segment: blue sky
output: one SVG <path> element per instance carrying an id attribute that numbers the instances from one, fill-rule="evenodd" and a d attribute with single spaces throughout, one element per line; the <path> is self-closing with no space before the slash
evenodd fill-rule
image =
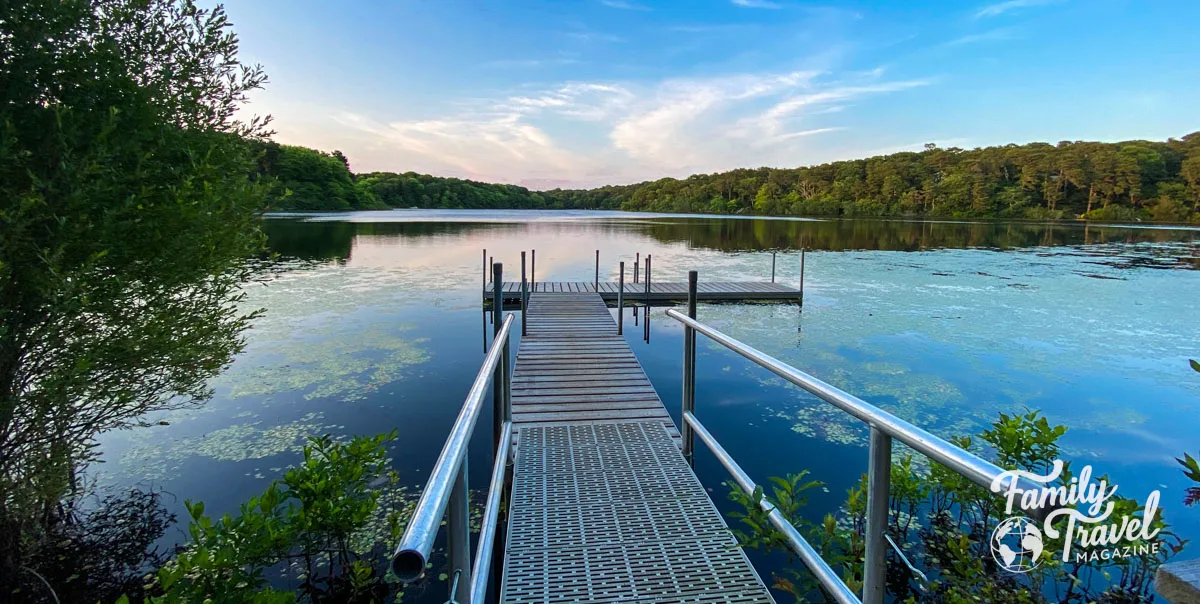
<path id="1" fill-rule="evenodd" d="M 1141 0 L 1011 0 L 996 2 L 801 2 L 782 0 L 379 1 L 229 0 L 224 4 L 242 40 L 242 59 L 263 64 L 271 78 L 266 90 L 253 95 L 250 112 L 273 115 L 277 141 L 345 152 L 354 170 L 412 171 L 545 188 L 556 186 L 586 187 L 757 166 L 793 167 L 919 148 L 925 143 L 969 147 L 1036 141 L 1164 139 L 1200 129 L 1200 46 L 1194 26 L 1200 21 L 1200 2 Z"/>

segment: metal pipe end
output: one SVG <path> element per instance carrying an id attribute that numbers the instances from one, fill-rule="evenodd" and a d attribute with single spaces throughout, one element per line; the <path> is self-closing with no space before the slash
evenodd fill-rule
<path id="1" fill-rule="evenodd" d="M 424 573 L 426 562 L 425 556 L 416 550 L 408 549 L 396 552 L 391 561 L 391 567 L 393 574 L 403 582 L 408 583 L 416 580 Z"/>

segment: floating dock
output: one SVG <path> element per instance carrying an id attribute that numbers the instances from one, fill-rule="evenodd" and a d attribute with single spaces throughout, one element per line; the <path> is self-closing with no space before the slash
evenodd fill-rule
<path id="1" fill-rule="evenodd" d="M 605 292 L 585 283 L 543 282 L 529 295 L 527 334 L 521 338 L 511 389 L 513 426 L 517 443 L 500 601 L 513 604 L 575 602 L 694 602 L 765 603 L 774 602 L 680 451 L 679 434 L 641 366 L 621 336 L 603 298 Z M 669 282 L 662 284 L 661 296 L 677 296 Z M 518 282 L 513 299 L 521 298 Z"/>
<path id="2" fill-rule="evenodd" d="M 775 282 L 705 282 L 698 284 L 697 299 L 701 301 L 752 301 L 757 300 L 800 301 L 804 298 L 802 290 Z M 652 282 L 648 293 L 645 283 L 628 283 L 624 284 L 624 299 L 630 303 L 653 302 L 669 302 L 686 301 L 688 293 L 686 282 Z M 614 282 L 550 282 L 535 282 L 529 285 L 529 293 L 598 293 L 602 302 L 613 302 L 617 301 L 620 285 Z M 502 293 L 505 302 L 521 302 L 521 283 L 504 281 Z M 494 296 L 493 283 L 487 283 L 483 293 L 483 301 L 490 302 Z"/>

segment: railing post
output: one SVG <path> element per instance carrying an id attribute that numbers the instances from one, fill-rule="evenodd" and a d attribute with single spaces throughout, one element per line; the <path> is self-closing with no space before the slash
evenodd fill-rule
<path id="1" fill-rule="evenodd" d="M 772 251 L 772 262 L 771 279 L 772 284 L 775 282 L 776 266 L 776 252 Z"/>
<path id="2" fill-rule="evenodd" d="M 684 327 L 684 352 L 682 418 L 695 411 L 695 377 L 696 343 L 695 330 L 689 326 Z M 694 466 L 694 433 L 690 424 L 686 421 L 681 421 L 681 431 L 683 455 L 690 465 Z M 688 272 L 688 318 L 696 319 L 698 272 L 693 270 Z"/>
<path id="3" fill-rule="evenodd" d="M 635 259 L 633 277 L 633 283 L 638 283 L 639 279 L 640 253 L 635 253 Z"/>
<path id="4" fill-rule="evenodd" d="M 888 547 L 886 539 L 886 530 L 889 523 L 889 499 L 892 446 L 892 437 L 874 425 L 870 426 L 867 505 L 864 572 L 863 604 L 883 604 L 886 582 L 886 555 Z"/>
<path id="5" fill-rule="evenodd" d="M 493 386 L 493 401 L 494 447 L 498 447 L 505 417 L 507 368 L 507 340 L 505 344 L 506 348 L 505 353 L 496 367 L 492 382 Z M 502 290 L 503 276 L 502 263 L 497 263 L 493 265 L 493 309 L 494 337 L 499 333 L 502 323 L 502 312 L 503 294 Z"/>
<path id="6" fill-rule="evenodd" d="M 526 253 L 522 250 L 521 255 L 522 283 L 521 294 L 522 329 L 522 336 L 525 336 L 527 332 L 527 304 L 528 293 L 526 277 Z"/>
<path id="7" fill-rule="evenodd" d="M 598 286 L 599 282 L 599 272 L 600 254 L 600 250 L 596 250 L 595 273 L 594 287 L 596 292 L 599 292 Z"/>
<path id="8" fill-rule="evenodd" d="M 624 298 L 623 294 L 624 290 L 625 264 L 623 261 L 619 263 L 619 275 L 617 299 L 617 308 L 618 312 L 617 325 L 617 335 L 623 335 L 623 318 Z"/>
<path id="9" fill-rule="evenodd" d="M 464 456 L 452 489 L 448 505 L 446 520 L 448 532 L 447 547 L 451 566 L 449 574 L 452 578 L 456 570 L 461 572 L 457 585 L 457 593 L 449 594 L 450 598 L 458 604 L 470 604 L 471 567 L 469 490 L 467 470 L 467 460 Z"/>

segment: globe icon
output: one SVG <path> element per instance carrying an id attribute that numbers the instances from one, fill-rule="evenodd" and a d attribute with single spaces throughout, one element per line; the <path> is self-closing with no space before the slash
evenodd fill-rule
<path id="1" fill-rule="evenodd" d="M 993 533 L 989 543 L 993 558 L 1006 570 L 1016 573 L 1024 573 L 1034 569 L 1040 564 L 1043 547 L 1042 533 L 1034 523 L 1027 518 L 1018 516 L 1009 518 L 1000 523 Z"/>

